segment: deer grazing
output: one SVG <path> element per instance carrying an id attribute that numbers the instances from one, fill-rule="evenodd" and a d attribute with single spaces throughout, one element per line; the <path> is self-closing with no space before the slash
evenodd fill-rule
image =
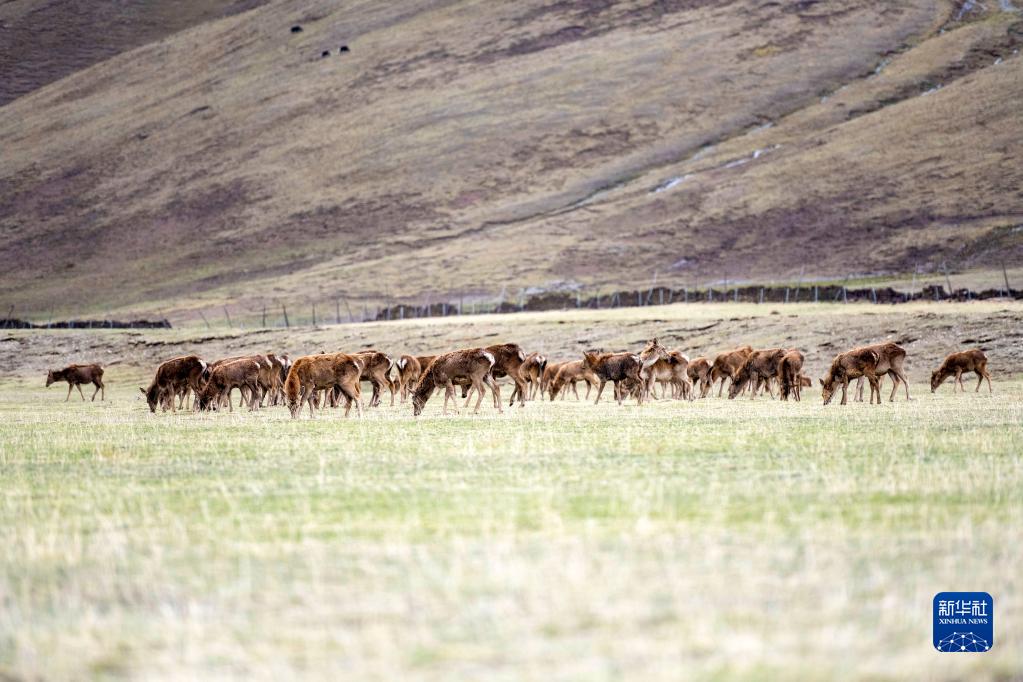
<path id="1" fill-rule="evenodd" d="M 544 394 L 548 393 L 550 386 L 555 379 L 559 370 L 564 363 L 552 363 L 548 361 L 544 368 L 540 378 L 540 396 L 542 401 Z"/>
<path id="2" fill-rule="evenodd" d="M 790 395 L 798 402 L 801 401 L 801 391 L 803 384 L 802 368 L 805 358 L 804 354 L 797 350 L 793 349 L 786 352 L 779 361 L 777 373 L 781 400 L 787 401 Z"/>
<path id="3" fill-rule="evenodd" d="M 85 400 L 81 387 L 82 384 L 92 384 L 96 387 L 90 399 L 93 403 L 97 393 L 101 393 L 101 401 L 105 400 L 105 387 L 102 379 L 104 371 L 99 364 L 73 364 L 63 369 L 57 370 L 50 370 L 47 375 L 46 382 L 46 388 L 58 381 L 66 381 L 68 385 L 68 393 L 64 402 L 68 402 L 73 388 L 78 389 L 84 403 Z"/>
<path id="4" fill-rule="evenodd" d="M 829 404 L 833 397 L 837 383 L 842 385 L 842 405 L 847 404 L 847 392 L 850 379 L 866 377 L 871 387 L 870 401 L 872 405 L 876 393 L 879 406 L 881 402 L 879 377 L 885 373 L 892 377 L 894 384 L 890 400 L 893 401 L 900 380 L 908 383 L 902 368 L 907 352 L 895 343 L 884 343 L 856 348 L 836 356 L 825 376 L 820 379 L 824 404 Z"/>
<path id="5" fill-rule="evenodd" d="M 364 373 L 366 358 L 364 356 L 337 353 L 313 355 L 301 357 L 294 361 L 288 373 L 284 386 L 285 399 L 293 420 L 299 417 L 303 404 L 308 404 L 310 417 L 314 418 L 318 392 L 325 391 L 330 394 L 336 390 L 346 401 L 345 417 L 349 416 L 351 408 L 354 402 L 358 416 L 362 417 L 361 390 L 361 379 Z"/>
<path id="6" fill-rule="evenodd" d="M 234 410 L 230 396 L 232 389 L 238 388 L 247 399 L 250 411 L 257 409 L 261 394 L 260 386 L 261 374 L 267 370 L 256 358 L 241 358 L 217 364 L 209 373 L 209 378 L 197 395 L 197 405 L 200 412 L 218 409 L 226 402 L 230 412 Z"/>
<path id="7" fill-rule="evenodd" d="M 715 381 L 720 380 L 718 397 L 721 397 L 725 383 L 726 378 L 730 379 L 734 385 L 734 376 L 753 352 L 753 348 L 747 345 L 736 349 L 732 351 L 723 352 L 717 356 L 712 364 L 710 372 L 710 379 L 712 386 Z"/>
<path id="8" fill-rule="evenodd" d="M 197 356 L 189 355 L 171 359 L 161 363 L 158 367 L 153 380 L 147 389 L 139 389 L 146 398 L 151 412 L 155 413 L 157 405 L 162 405 L 164 410 L 170 408 L 172 412 L 176 412 L 175 399 L 179 394 L 184 394 L 190 391 L 197 396 L 203 384 L 208 368 L 207 363 Z"/>
<path id="9" fill-rule="evenodd" d="M 258 368 L 257 391 L 257 401 L 262 407 L 263 396 L 272 394 L 279 381 L 279 370 L 268 355 L 254 354 L 219 359 L 209 364 L 202 376 L 201 384 L 206 385 L 214 372 L 220 366 L 240 360 L 249 360 L 255 362 Z M 251 402 L 252 397 L 249 393 L 250 389 L 247 385 L 237 386 L 241 394 L 239 404 L 240 408 L 247 402 Z M 226 398 L 230 400 L 231 388 L 227 392 Z M 185 399 L 182 395 L 182 404 Z"/>
<path id="10" fill-rule="evenodd" d="M 413 413 L 415 417 L 421 414 L 426 403 L 437 387 L 443 387 L 445 391 L 443 414 L 447 415 L 447 405 L 449 398 L 457 405 L 457 398 L 454 387 L 456 381 L 465 381 L 480 394 L 473 413 L 477 413 L 484 397 L 484 385 L 489 386 L 494 394 L 496 409 L 501 412 L 499 390 L 491 374 L 496 362 L 495 356 L 490 352 L 482 348 L 471 348 L 446 353 L 438 356 L 424 369 L 420 378 L 413 391 Z"/>
<path id="11" fill-rule="evenodd" d="M 752 382 L 751 399 L 755 399 L 761 388 L 761 384 L 764 382 L 773 399 L 774 395 L 770 382 L 777 377 L 780 361 L 787 351 L 780 348 L 760 350 L 752 352 L 734 374 L 729 390 L 729 399 L 733 399 Z"/>
<path id="12" fill-rule="evenodd" d="M 993 393 L 990 374 L 987 369 L 987 357 L 979 348 L 965 351 L 952 353 L 947 356 L 938 368 L 932 373 L 930 383 L 933 394 L 948 377 L 953 377 L 953 393 L 957 383 L 964 393 L 966 392 L 962 379 L 962 374 L 966 372 L 974 372 L 978 378 L 978 382 L 974 392 L 979 392 L 983 381 L 987 380 L 989 388 L 989 393 Z"/>
<path id="13" fill-rule="evenodd" d="M 587 388 L 586 399 L 588 400 L 590 389 L 597 384 L 599 380 L 592 370 L 581 360 L 563 363 L 557 364 L 557 371 L 554 379 L 550 381 L 549 386 L 550 401 L 554 401 L 558 394 L 564 389 L 567 395 L 567 386 L 571 388 L 576 400 L 580 400 L 576 385 L 580 381 L 586 382 Z"/>

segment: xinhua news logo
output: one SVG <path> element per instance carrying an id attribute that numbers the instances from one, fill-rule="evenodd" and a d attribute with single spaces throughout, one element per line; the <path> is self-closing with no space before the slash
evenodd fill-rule
<path id="1" fill-rule="evenodd" d="M 993 598 L 987 592 L 942 592 L 935 595 L 933 602 L 933 644 L 937 651 L 952 653 L 981 653 L 990 650 L 993 645 Z"/>

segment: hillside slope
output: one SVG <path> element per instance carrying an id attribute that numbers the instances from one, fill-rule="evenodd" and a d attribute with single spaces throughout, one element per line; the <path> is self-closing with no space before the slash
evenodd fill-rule
<path id="1" fill-rule="evenodd" d="M 683 0 L 576 3 L 536 0 L 497 5 L 479 0 L 415 0 L 403 3 L 305 1 L 273 4 L 185 31 L 65 78 L 0 108 L 0 252 L 9 265 L 0 294 L 26 312 L 178 311 L 228 302 L 250 311 L 268 299 L 303 302 L 344 297 L 374 302 L 494 293 L 504 288 L 633 284 L 658 276 L 684 281 L 844 276 L 849 273 L 896 272 L 949 260 L 957 266 L 988 265 L 1021 252 L 1023 170 L 1015 160 L 1023 149 L 1023 80 L 1019 53 L 1023 20 L 1015 10 L 959 15 L 959 3 L 932 0 L 779 2 Z"/>
<path id="2" fill-rule="evenodd" d="M 113 56 L 209 20 L 244 11 L 262 4 L 267 0 L 190 0 L 170 2 L 166 0 L 137 0 L 127 3 L 116 0 L 8 0 L 0 5 L 0 106 L 41 87 Z"/>

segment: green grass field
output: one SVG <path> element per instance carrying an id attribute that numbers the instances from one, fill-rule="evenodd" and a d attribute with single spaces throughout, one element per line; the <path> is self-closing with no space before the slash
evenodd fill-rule
<path id="1" fill-rule="evenodd" d="M 62 403 L 62 392 L 10 380 L 0 392 L 0 478 L 4 490 L 0 524 L 0 672 L 13 679 L 153 678 L 520 679 L 1010 680 L 1023 670 L 1023 546 L 1023 383 L 995 380 L 995 395 L 955 395 L 914 384 L 914 403 L 822 407 L 816 387 L 802 403 L 709 399 L 692 404 L 664 401 L 642 407 L 566 402 L 443 419 L 437 398 L 417 422 L 407 406 L 375 410 L 365 419 L 290 420 L 284 408 L 230 415 L 150 414 L 132 386 L 110 388 L 106 404 Z M 987 654 L 950 656 L 930 647 L 931 599 L 943 590 L 984 590 L 995 597 L 995 647 Z"/>

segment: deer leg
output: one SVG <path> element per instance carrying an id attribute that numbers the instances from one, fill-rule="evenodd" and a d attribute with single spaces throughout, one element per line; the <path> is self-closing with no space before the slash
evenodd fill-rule
<path id="1" fill-rule="evenodd" d="M 982 377 L 986 379 L 988 383 L 989 389 L 989 393 L 993 393 L 993 388 L 992 390 L 990 374 L 986 369 L 979 370 L 982 372 Z M 978 379 L 978 392 L 981 384 L 980 378 Z"/>
<path id="2" fill-rule="evenodd" d="M 881 406 L 881 394 L 877 376 L 873 374 L 867 376 L 870 386 L 871 393 L 870 396 L 870 404 L 874 404 L 874 396 L 876 392 L 878 406 Z"/>
<path id="3" fill-rule="evenodd" d="M 100 391 L 100 386 L 96 384 L 94 392 L 91 397 L 91 402 L 94 402 L 95 398 L 95 397 Z"/>
<path id="4" fill-rule="evenodd" d="M 473 379 L 472 388 L 478 390 L 479 396 L 473 411 L 473 414 L 477 414 L 485 396 L 485 392 L 484 388 L 480 379 Z M 472 392 L 470 389 L 470 396 Z"/>
<path id="5" fill-rule="evenodd" d="M 903 383 L 907 401 L 911 401 L 912 399 L 909 394 L 908 386 L 909 384 L 908 379 L 903 372 L 901 368 L 897 369 L 893 368 L 896 374 Z"/>
<path id="6" fill-rule="evenodd" d="M 602 392 L 604 389 L 606 382 L 605 380 L 601 379 L 599 385 L 597 394 L 596 399 L 594 405 L 599 404 Z"/>
<path id="7" fill-rule="evenodd" d="M 847 400 L 848 378 L 843 375 L 842 384 L 842 399 L 840 403 L 842 405 L 847 404 Z"/>
<path id="8" fill-rule="evenodd" d="M 500 392 L 500 388 L 495 379 L 489 373 L 483 378 L 483 382 L 489 386 L 493 394 L 494 404 L 495 407 L 499 413 L 503 413 L 501 405 Z M 481 399 L 483 392 L 481 389 Z"/>
<path id="9" fill-rule="evenodd" d="M 897 375 L 890 371 L 889 375 L 893 381 L 893 387 L 892 391 L 890 395 L 889 402 L 894 402 L 894 397 L 897 391 L 898 386 L 900 381 Z M 880 383 L 878 389 L 880 395 Z"/>
<path id="10" fill-rule="evenodd" d="M 301 406 L 303 402 L 308 403 L 309 411 L 311 419 L 315 418 L 314 403 L 314 397 L 318 392 L 315 388 L 309 387 L 303 388 L 303 390 L 299 404 L 299 414 L 301 411 Z"/>
<path id="11" fill-rule="evenodd" d="M 471 400 L 473 391 L 475 386 L 471 385 L 467 388 L 463 385 L 463 397 L 465 397 L 465 402 L 463 406 L 463 409 L 468 407 Z"/>

